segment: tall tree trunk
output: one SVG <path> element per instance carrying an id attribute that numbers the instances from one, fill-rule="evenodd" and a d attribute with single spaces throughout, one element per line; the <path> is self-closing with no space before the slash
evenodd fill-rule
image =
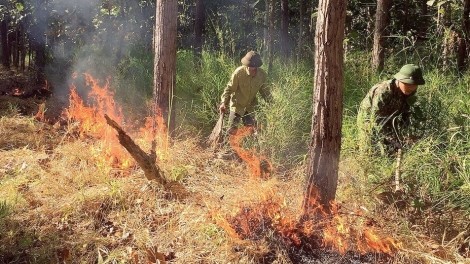
<path id="1" fill-rule="evenodd" d="M 17 25 L 14 33 L 15 35 L 15 42 L 14 46 L 12 50 L 14 51 L 13 56 L 13 63 L 15 68 L 18 69 L 19 69 L 20 51 L 21 39 L 20 41 L 21 36 L 20 29 L 19 31 L 19 26 Z"/>
<path id="2" fill-rule="evenodd" d="M 443 70 L 446 70 L 448 67 L 448 61 L 450 58 L 454 41 L 453 40 L 454 36 L 453 31 L 450 27 L 451 23 L 451 12 L 450 3 L 447 2 L 441 5 L 441 10 L 438 10 L 439 14 L 442 14 L 442 19 L 441 21 L 444 34 L 443 37 L 443 41 L 442 62 Z"/>
<path id="3" fill-rule="evenodd" d="M 274 48 L 274 40 L 275 20 L 275 8 L 276 0 L 266 0 L 269 1 L 269 10 L 268 8 L 269 16 L 269 30 L 268 28 L 269 34 L 268 32 L 269 37 L 267 50 L 268 50 L 268 67 L 267 71 L 270 72 L 272 68 L 273 64 Z"/>
<path id="4" fill-rule="evenodd" d="M 11 67 L 10 66 L 10 52 L 8 40 L 8 23 L 6 15 L 2 21 L 0 21 L 0 36 L 1 40 L 2 56 L 2 65 L 7 68 Z"/>
<path id="5" fill-rule="evenodd" d="M 20 25 L 21 33 L 21 59 L 20 57 L 21 65 L 21 71 L 23 71 L 24 72 L 26 68 L 26 60 L 27 50 L 26 46 L 27 39 L 26 30 L 25 30 L 27 23 L 27 19 L 23 20 Z"/>
<path id="6" fill-rule="evenodd" d="M 303 204 L 304 215 L 314 214 L 318 204 L 322 206 L 326 212 L 330 212 L 330 202 L 334 200 L 337 187 L 338 172 L 341 143 L 342 116 L 343 104 L 343 48 L 344 28 L 347 4 L 347 0 L 319 0 L 318 14 L 315 38 L 315 58 L 314 81 L 313 109 L 310 147 L 308 152 L 307 171 L 307 179 Z"/>
<path id="7" fill-rule="evenodd" d="M 288 0 L 281 0 L 281 18 L 282 16 L 281 25 L 281 53 L 284 58 L 287 58 L 289 55 L 290 46 L 289 41 L 289 9 Z"/>
<path id="8" fill-rule="evenodd" d="M 35 23 L 32 26 L 30 32 L 30 36 L 32 48 L 31 49 L 35 56 L 34 59 L 34 65 L 36 77 L 36 84 L 44 84 L 45 80 L 46 51 L 46 31 L 48 26 L 47 23 L 47 15 L 48 13 L 47 0 L 34 0 L 33 3 L 34 10 L 33 15 L 36 19 Z"/>
<path id="9" fill-rule="evenodd" d="M 300 59 L 303 58 L 303 40 L 302 42 L 303 37 L 304 25 L 305 0 L 299 0 L 299 31 L 297 43 L 297 59 L 296 57 L 297 62 L 300 62 Z"/>
<path id="10" fill-rule="evenodd" d="M 118 43 L 115 56 L 115 65 L 119 65 L 119 63 L 121 60 L 122 56 L 122 52 L 124 44 L 125 37 L 127 25 L 127 23 L 122 23 L 122 25 L 118 34 L 120 35 L 119 40 L 118 38 Z M 129 9 L 124 7 L 126 2 L 125 0 L 121 0 L 120 3 L 120 11 L 119 16 L 121 20 L 121 21 L 125 21 L 127 15 L 125 11 Z"/>
<path id="11" fill-rule="evenodd" d="M 195 24 L 194 27 L 195 32 L 194 49 L 194 56 L 196 61 L 196 65 L 200 66 L 201 65 L 202 55 L 203 37 L 203 33 L 205 28 L 205 21 L 206 17 L 204 0 L 196 0 Z"/>
<path id="12" fill-rule="evenodd" d="M 263 57 L 267 58 L 268 56 L 268 48 L 270 39 L 269 24 L 269 14 L 270 0 L 266 0 L 265 3 L 265 10 L 263 20 L 264 25 L 263 34 L 263 43 L 262 47 L 260 51 L 262 53 Z"/>
<path id="13" fill-rule="evenodd" d="M 462 37 L 461 35 L 459 40 L 458 61 L 458 67 L 460 72 L 463 73 L 466 69 L 468 67 L 468 63 L 470 51 L 469 52 L 470 46 L 470 0 L 464 0 L 464 7 L 462 21 Z"/>
<path id="14" fill-rule="evenodd" d="M 389 0 L 378 0 L 377 5 L 376 16 L 376 20 L 374 34 L 373 55 L 373 59 L 372 64 L 375 70 L 379 72 L 383 71 L 384 65 L 385 54 L 386 42 L 386 38 L 387 32 L 386 28 L 389 23 Z"/>
<path id="15" fill-rule="evenodd" d="M 176 81 L 176 61 L 177 39 L 177 30 L 178 0 L 157 0 L 156 5 L 156 18 L 154 42 L 155 43 L 154 78 L 154 113 L 155 117 L 161 110 L 161 114 L 170 134 L 174 132 L 175 126 L 173 95 Z"/>
<path id="16" fill-rule="evenodd" d="M 427 0 L 422 0 L 421 3 L 421 15 L 419 19 L 420 19 L 420 25 L 418 33 L 418 39 L 421 40 L 425 39 L 428 27 L 428 7 Z"/>

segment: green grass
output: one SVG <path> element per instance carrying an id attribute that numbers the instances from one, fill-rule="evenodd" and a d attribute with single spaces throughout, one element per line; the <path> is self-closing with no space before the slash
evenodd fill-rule
<path id="1" fill-rule="evenodd" d="M 442 72 L 431 65 L 424 65 L 423 69 L 426 81 L 425 85 L 418 88 L 418 99 L 415 106 L 414 126 L 411 133 L 422 138 L 417 143 L 406 148 L 403 160 L 403 180 L 410 193 L 419 192 L 419 199 L 445 207 L 459 205 L 470 211 L 469 192 L 469 152 L 470 146 L 468 132 L 470 125 L 469 77 L 455 74 L 451 71 Z M 304 164 L 310 137 L 311 111 L 313 88 L 313 66 L 305 63 L 282 62 L 276 59 L 272 71 L 268 73 L 268 80 L 274 100 L 270 105 L 261 100 L 256 115 L 260 127 L 256 141 L 246 143 L 257 148 L 271 159 L 278 168 L 287 168 Z M 389 157 L 359 155 L 358 148 L 356 118 L 358 106 L 364 95 L 375 83 L 390 78 L 405 63 L 418 63 L 422 61 L 424 51 L 416 49 L 407 53 L 406 61 L 400 61 L 401 56 L 390 56 L 386 63 L 384 73 L 376 74 L 370 66 L 370 53 L 358 53 L 348 54 L 344 67 L 344 103 L 342 141 L 342 160 L 355 160 L 359 167 L 348 169 L 360 179 L 365 186 L 374 190 L 382 190 L 392 185 L 390 181 L 394 173 L 395 158 Z M 197 67 L 191 51 L 178 51 L 176 95 L 177 127 L 190 135 L 208 136 L 218 117 L 217 107 L 220 101 L 220 96 L 233 70 L 240 65 L 230 58 L 217 56 L 213 53 L 203 52 L 201 66 Z M 149 100 L 151 93 L 151 56 L 140 50 L 120 68 L 122 78 L 116 78 L 117 85 L 122 92 L 124 87 L 129 87 L 128 92 L 139 96 L 137 102 Z"/>
<path id="2" fill-rule="evenodd" d="M 422 65 L 426 84 L 418 89 L 418 99 L 415 106 L 414 126 L 409 132 L 421 138 L 418 142 L 406 148 L 403 159 L 403 180 L 407 187 L 409 193 L 419 192 L 419 199 L 443 208 L 449 206 L 461 206 L 470 211 L 469 192 L 469 138 L 468 133 L 470 126 L 470 77 L 449 71 L 441 72 L 438 65 Z M 273 69 L 268 75 L 268 84 L 272 91 L 274 102 L 268 104 L 261 100 L 256 115 L 260 128 L 255 142 L 246 141 L 250 146 L 254 146 L 270 158 L 278 168 L 288 168 L 304 164 L 310 137 L 310 128 L 312 113 L 313 75 L 313 65 L 307 62 L 295 63 L 276 59 Z M 359 166 L 350 170 L 362 180 L 358 183 L 372 190 L 382 190 L 391 186 L 391 179 L 394 173 L 395 159 L 378 156 L 363 156 L 358 151 L 358 146 L 356 122 L 357 109 L 363 97 L 372 86 L 378 82 L 392 77 L 404 63 L 422 63 L 424 50 L 417 49 L 405 56 L 390 56 L 382 73 L 375 73 L 370 66 L 370 54 L 361 52 L 348 54 L 344 67 L 344 99 L 342 151 L 342 160 L 351 159 L 356 160 Z M 203 52 L 200 66 L 195 62 L 192 51 L 178 51 L 177 66 L 176 101 L 177 127 L 182 134 L 208 136 L 217 119 L 220 96 L 234 69 L 239 65 L 233 59 L 207 52 Z M 114 80 L 119 93 L 130 109 L 146 105 L 151 96 L 152 78 L 152 57 L 148 50 L 137 49 L 119 66 L 119 74 Z M 132 110 L 138 113 L 143 111 Z"/>

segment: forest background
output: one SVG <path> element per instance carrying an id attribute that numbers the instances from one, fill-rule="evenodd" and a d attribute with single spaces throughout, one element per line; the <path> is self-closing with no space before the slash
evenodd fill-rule
<path id="1" fill-rule="evenodd" d="M 418 241 L 417 252 L 402 251 L 398 260 L 464 262 L 469 256 L 470 169 L 469 162 L 470 83 L 468 62 L 470 50 L 470 0 L 430 1 L 405 0 L 398 3 L 350 0 L 348 4 L 345 38 L 343 132 L 338 200 L 354 200 L 383 221 L 384 229 L 391 228 L 403 241 Z M 218 117 L 217 104 L 231 73 L 240 63 L 240 59 L 249 49 L 261 52 L 274 100 L 269 106 L 261 100 L 256 114 L 261 128 L 255 142 L 246 142 L 247 147 L 254 147 L 272 162 L 277 179 L 287 185 L 304 180 L 304 167 L 309 143 L 312 111 L 314 39 L 317 1 L 251 1 L 178 1 L 177 70 L 174 99 L 177 140 L 191 145 L 191 158 L 181 153 L 162 166 L 168 176 L 189 185 L 197 185 L 194 166 L 205 159 L 216 159 L 197 146 L 210 132 Z M 180 251 L 179 263 L 192 263 L 184 257 L 223 263 L 228 253 L 191 254 L 175 245 L 174 237 L 159 241 L 135 230 L 126 233 L 122 227 L 120 243 L 110 244 L 102 233 L 110 234 L 109 228 L 118 228 L 117 215 L 143 203 L 120 178 L 109 177 L 117 172 L 84 157 L 73 156 L 82 151 L 79 146 L 64 145 L 73 138 L 71 131 L 45 139 L 41 136 L 21 140 L 17 135 L 46 130 L 30 114 L 39 109 L 39 102 L 21 119 L 18 114 L 30 109 L 11 96 L 2 98 L 2 128 L 1 137 L 2 165 L 0 207 L 2 262 L 13 262 L 69 258 L 84 261 L 120 261 L 135 255 L 144 255 L 158 243 L 160 251 Z M 0 31 L 2 67 L 10 76 L 2 81 L 2 96 L 11 95 L 15 85 L 6 87 L 7 79 L 13 76 L 27 76 L 28 81 L 20 90 L 29 91 L 50 87 L 53 96 L 45 102 L 45 118 L 52 124 L 58 121 L 63 110 L 70 106 L 70 86 L 85 98 L 90 89 L 84 74 L 91 74 L 101 86 L 107 83 L 113 90 L 115 99 L 130 122 L 143 123 L 150 112 L 154 76 L 153 35 L 156 8 L 154 1 L 61 1 L 43 0 L 29 1 L 1 0 Z M 358 105 L 365 94 L 375 83 L 393 76 L 404 63 L 415 63 L 422 67 L 427 84 L 418 89 L 418 100 L 414 106 L 415 134 L 421 139 L 404 149 L 402 165 L 403 193 L 392 193 L 396 159 L 391 158 L 359 155 L 356 137 L 356 117 Z M 57 185 L 69 185 L 63 196 L 73 190 L 81 192 L 82 199 L 67 200 L 70 205 L 52 209 L 49 199 L 31 192 L 55 176 L 69 179 Z M 54 155 L 48 157 L 47 177 L 25 172 L 25 150 Z M 84 222 L 79 210 L 87 212 L 99 223 L 93 225 L 97 235 L 79 239 L 81 245 L 74 244 L 78 231 L 70 227 Z M 216 224 L 205 224 L 194 232 L 224 245 L 228 239 Z M 42 206 L 55 229 L 63 233 L 54 236 L 40 228 L 47 225 L 37 219 Z M 259 249 L 251 251 L 244 247 L 242 259 L 253 262 L 266 259 Z M 86 196 L 85 186 L 99 186 L 104 183 L 107 188 L 100 196 Z M 159 212 L 165 223 L 182 220 L 167 206 L 169 213 Z M 232 166 L 218 164 L 217 173 L 234 174 Z M 155 212 L 155 204 L 147 203 L 149 212 Z M 277 261 L 290 259 L 278 252 Z M 67 172 L 78 169 L 70 173 L 82 176 L 74 178 Z M 14 130 L 15 124 L 26 131 Z M 293 188 L 299 197 L 303 191 Z M 134 236 L 130 242 L 124 234 Z M 53 163 L 61 168 L 51 169 Z M 104 213 L 95 213 L 105 207 Z"/>

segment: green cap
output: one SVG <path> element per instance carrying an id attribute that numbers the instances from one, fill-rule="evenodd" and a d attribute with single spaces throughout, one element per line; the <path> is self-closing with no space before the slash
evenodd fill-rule
<path id="1" fill-rule="evenodd" d="M 402 67 L 398 73 L 394 75 L 394 78 L 404 83 L 409 84 L 421 85 L 425 84 L 425 80 L 423 79 L 422 72 L 421 68 L 414 64 L 407 64 Z"/>
<path id="2" fill-rule="evenodd" d="M 241 60 L 242 64 L 249 67 L 258 67 L 262 66 L 263 63 L 262 63 L 260 55 L 256 52 L 254 51 L 249 51 Z"/>

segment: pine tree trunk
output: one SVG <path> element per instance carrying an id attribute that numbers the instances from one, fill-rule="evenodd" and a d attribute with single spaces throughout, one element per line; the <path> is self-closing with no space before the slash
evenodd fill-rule
<path id="1" fill-rule="evenodd" d="M 267 49 L 268 53 L 268 67 L 267 71 L 270 72 L 272 68 L 273 63 L 274 49 L 274 40 L 275 20 L 275 1 L 277 0 L 266 0 L 269 2 L 269 6 L 268 11 L 269 13 L 268 18 L 269 16 L 268 37 Z"/>
<path id="2" fill-rule="evenodd" d="M 319 5 L 315 41 L 315 57 L 313 110 L 310 145 L 307 164 L 307 181 L 303 204 L 304 215 L 315 214 L 316 205 L 321 205 L 326 212 L 330 212 L 330 202 L 334 200 L 337 187 L 339 161 L 341 145 L 342 112 L 343 108 L 343 49 L 344 27 L 346 14 L 347 0 L 320 0 Z"/>
<path id="3" fill-rule="evenodd" d="M 205 17 L 206 19 L 204 0 L 196 0 L 195 24 L 194 27 L 195 34 L 194 47 L 194 56 L 196 61 L 196 65 L 200 66 L 200 65 L 202 58 L 203 35 L 203 34 L 205 26 Z"/>
<path id="4" fill-rule="evenodd" d="M 296 57 L 297 62 L 300 62 L 301 58 L 303 58 L 303 40 L 302 42 L 303 37 L 304 25 L 305 0 L 300 0 L 299 3 L 299 31 L 297 43 L 297 59 Z"/>
<path id="5" fill-rule="evenodd" d="M 0 20 L 0 34 L 2 53 L 2 65 L 7 68 L 11 67 L 10 66 L 10 51 L 8 43 L 8 24 L 6 16 L 5 17 L 1 22 Z"/>
<path id="6" fill-rule="evenodd" d="M 155 52 L 154 69 L 154 115 L 161 114 L 170 134 L 174 132 L 175 126 L 174 110 L 173 108 L 174 104 L 173 99 L 176 78 L 177 22 L 177 14 L 178 7 L 177 0 L 157 0 L 156 7 L 156 18 L 154 48 Z"/>
<path id="7" fill-rule="evenodd" d="M 462 20 L 463 28 L 463 35 L 460 40 L 459 45 L 459 57 L 462 61 L 461 64 L 463 64 L 459 67 L 459 71 L 463 73 L 468 67 L 470 50 L 470 0 L 465 0 L 464 3 L 464 7 Z"/>
<path id="8" fill-rule="evenodd" d="M 289 43 L 289 9 L 288 0 L 281 0 L 281 18 L 282 16 L 281 25 L 281 47 L 282 55 L 285 59 L 289 57 L 290 44 Z"/>
<path id="9" fill-rule="evenodd" d="M 385 57 L 386 41 L 387 30 L 386 29 L 389 22 L 389 0 L 378 0 L 377 4 L 376 17 L 376 21 L 374 33 L 373 55 L 373 59 L 372 64 L 374 68 L 377 72 L 381 72 L 383 70 Z"/>
<path id="10" fill-rule="evenodd" d="M 450 3 L 444 3 L 441 7 L 441 11 L 438 12 L 443 14 L 442 15 L 442 25 L 444 34 L 442 57 L 442 62 L 443 70 L 447 70 L 452 51 L 453 41 L 454 36 L 453 31 L 450 27 L 451 23 L 451 12 Z"/>

